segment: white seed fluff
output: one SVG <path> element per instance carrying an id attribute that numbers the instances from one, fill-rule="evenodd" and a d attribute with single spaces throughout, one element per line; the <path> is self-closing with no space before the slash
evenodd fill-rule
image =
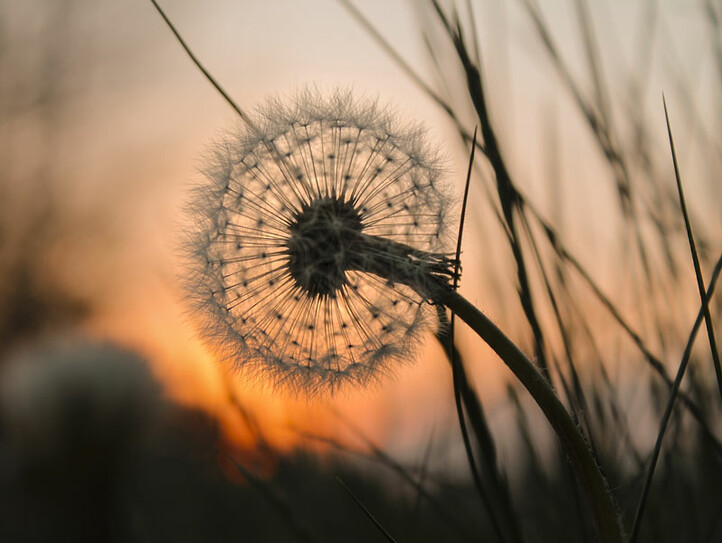
<path id="1" fill-rule="evenodd" d="M 329 95 L 307 90 L 291 100 L 270 100 L 252 119 L 252 129 L 244 126 L 215 145 L 205 171 L 205 182 L 194 189 L 190 209 L 192 225 L 186 249 L 185 287 L 203 327 L 203 335 L 223 359 L 232 361 L 237 368 L 261 379 L 307 392 L 336 388 L 349 382 L 365 384 L 398 363 L 412 358 L 424 334 L 437 328 L 436 313 L 422 293 L 367 265 L 374 258 L 373 249 L 353 242 L 363 236 L 383 239 L 436 255 L 447 250 L 448 197 L 437 155 L 425 142 L 421 128 L 402 123 L 374 101 L 356 99 L 342 90 Z"/>

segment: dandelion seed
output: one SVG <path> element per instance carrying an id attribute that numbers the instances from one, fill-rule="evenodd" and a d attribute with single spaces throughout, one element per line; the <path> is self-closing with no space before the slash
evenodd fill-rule
<path id="1" fill-rule="evenodd" d="M 391 363 L 410 359 L 424 334 L 437 328 L 436 313 L 429 306 L 437 289 L 448 283 L 452 267 L 445 255 L 448 205 L 438 159 L 424 143 L 421 129 L 401 125 L 389 112 L 371 101 L 357 101 L 344 91 L 328 97 L 309 90 L 290 102 L 271 101 L 251 124 L 218 144 L 206 173 L 207 181 L 195 190 L 192 208 L 193 229 L 188 246 L 189 273 L 185 281 L 196 308 L 204 318 L 207 335 L 225 358 L 233 360 L 238 367 L 305 390 L 334 389 L 346 382 L 365 382 L 385 373 Z"/>

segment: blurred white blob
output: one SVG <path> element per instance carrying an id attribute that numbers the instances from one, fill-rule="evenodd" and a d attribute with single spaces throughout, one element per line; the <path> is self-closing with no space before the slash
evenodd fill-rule
<path id="1" fill-rule="evenodd" d="M 14 352 L 0 366 L 0 425 L 8 454 L 26 466 L 51 465 L 62 457 L 72 463 L 81 462 L 107 464 L 134 445 L 153 421 L 159 405 L 158 387 L 150 373 L 146 362 L 136 354 L 105 343 L 94 343 L 83 339 L 66 337 L 50 339 Z"/>

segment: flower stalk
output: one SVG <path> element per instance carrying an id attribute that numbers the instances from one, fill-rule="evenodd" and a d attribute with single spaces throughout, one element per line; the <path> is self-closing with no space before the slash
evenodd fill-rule
<path id="1" fill-rule="evenodd" d="M 569 460 L 573 465 L 593 514 L 600 541 L 607 543 L 617 543 L 623 541 L 618 517 L 613 499 L 598 465 L 588 445 L 566 409 L 548 383 L 530 361 L 506 335 L 482 312 L 455 291 L 447 291 L 438 302 L 444 305 L 465 322 L 492 348 L 527 390 L 540 408 L 556 433 Z"/>
<path id="2" fill-rule="evenodd" d="M 385 279 L 398 281 L 409 286 L 433 303 L 445 306 L 470 326 L 474 332 L 490 346 L 527 390 L 549 421 L 578 477 L 593 515 L 600 541 L 604 543 L 619 543 L 623 541 L 619 520 L 613 498 L 607 487 L 606 481 L 583 435 L 548 382 L 514 343 L 482 312 L 450 286 L 449 280 L 453 278 L 453 262 L 437 255 L 437 261 L 447 263 L 446 273 L 442 273 L 436 268 L 433 276 L 429 271 L 432 261 L 428 255 L 418 264 L 408 257 L 404 265 L 397 256 L 404 254 L 405 246 L 376 237 L 377 250 L 373 268 L 366 268 L 361 271 L 375 274 Z M 426 279 L 420 279 L 422 272 L 426 272 Z"/>

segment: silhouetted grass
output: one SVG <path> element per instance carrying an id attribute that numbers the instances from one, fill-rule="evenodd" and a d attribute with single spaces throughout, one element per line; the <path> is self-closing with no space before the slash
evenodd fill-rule
<path id="1" fill-rule="evenodd" d="M 669 128 L 670 153 L 656 148 L 659 139 L 644 111 L 655 39 L 673 47 L 658 2 L 647 1 L 634 56 L 637 65 L 628 78 L 604 61 L 604 48 L 587 1 L 579 0 L 573 5 L 584 54 L 584 78 L 572 69 L 538 2 L 519 0 L 537 40 L 600 156 L 616 200 L 615 219 L 624 225 L 617 284 L 632 285 L 633 304 L 603 287 L 595 267 L 607 254 L 580 254 L 568 245 L 570 221 L 562 222 L 527 194 L 499 134 L 504 133 L 483 65 L 495 51 L 482 48 L 472 2 L 416 4 L 425 15 L 419 31 L 441 89 L 433 88 L 393 47 L 393 36 L 383 36 L 363 14 L 363 2 L 339 1 L 410 79 L 449 117 L 461 145 L 481 152 L 470 166 L 472 202 L 481 202 L 496 228 L 483 233 L 499 236 L 514 268 L 496 279 L 515 291 L 505 303 L 507 313 L 523 322 L 518 343 L 532 347 L 541 377 L 552 383 L 584 437 L 608 481 L 625 532 L 636 542 L 722 541 L 722 445 L 720 437 L 720 365 L 715 336 L 722 299 L 715 291 L 721 270 L 720 233 L 709 229 L 716 223 L 684 199 L 678 161 Z M 503 465 L 493 419 L 473 383 L 474 354 L 458 351 L 447 312 L 439 307 L 442 326 L 438 338 L 449 358 L 470 474 L 450 465 L 437 444 L 457 442 L 456 428 L 433 432 L 418 464 L 400 461 L 355 429 L 364 447 L 352 448 L 332 438 L 301 432 L 299 449 L 282 455 L 266 440 L 264 430 L 228 382 L 228 403 L 239 413 L 257 444 L 249 450 L 232 449 L 210 416 L 163 400 L 154 380 L 144 368 L 132 409 L 104 411 L 102 398 L 80 389 L 61 390 L 62 447 L 42 447 L 22 437 L 27 429 L 4 402 L 0 416 L 0 539 L 7 541 L 101 540 L 114 541 L 379 541 L 593 541 L 598 536 L 581 487 L 560 444 L 539 439 L 548 429 L 520 386 L 509 384 L 504 404 L 512 411 L 513 426 L 505 429 L 518 438 L 518 464 Z M 6 254 L 8 244 L 0 247 L 3 276 L 0 369 L 11 363 L 12 349 L 22 342 L 32 345 L 48 330 L 76 324 L 91 313 L 92 305 L 45 279 L 42 262 L 32 256 L 56 241 L 66 221 L 50 196 L 37 199 L 39 212 L 26 214 L 27 226 L 15 231 L 0 222 L 0 240 L 19 239 L 23 253 Z M 719 161 L 722 145 L 704 126 L 689 82 L 679 76 L 676 88 L 668 89 L 672 112 L 684 115 L 706 153 Z M 719 4 L 704 0 L 701 14 L 709 27 L 717 74 L 722 76 L 722 41 Z M 671 305 L 690 277 L 693 266 L 702 304 L 690 323 Z M 636 380 L 634 393 L 621 386 L 614 368 L 617 356 Z M 710 349 L 692 349 L 704 320 Z M 304 439 L 327 447 L 323 457 L 303 449 Z M 603 310 L 609 323 L 595 321 L 590 303 Z M 28 204 L 6 198 L 0 205 L 3 211 Z M 621 349 L 604 339 L 610 322 Z M 637 396 L 646 414 L 630 407 Z M 466 275 L 463 287 L 474 287 L 475 277 Z M 216 84 L 227 101 L 243 115 L 231 98 Z M 478 142 L 470 129 L 478 125 L 481 137 Z M 12 180 L 0 167 L 0 182 Z M 675 173 L 678 192 L 667 182 Z M 127 367 L 145 368 L 134 358 Z"/>

